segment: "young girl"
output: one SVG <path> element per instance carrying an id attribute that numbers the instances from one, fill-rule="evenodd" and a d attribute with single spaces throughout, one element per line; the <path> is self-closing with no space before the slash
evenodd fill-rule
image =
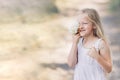
<path id="1" fill-rule="evenodd" d="M 68 65 L 75 68 L 74 71 L 74 80 L 106 80 L 106 76 L 105 73 L 110 73 L 112 70 L 112 65 L 110 51 L 109 46 L 104 36 L 104 35 L 100 20 L 98 13 L 93 9 L 89 9 L 88 8 L 81 10 L 81 11 L 79 19 L 79 25 L 78 32 L 74 35 L 73 40 L 73 42 L 71 50 L 68 57 Z"/>

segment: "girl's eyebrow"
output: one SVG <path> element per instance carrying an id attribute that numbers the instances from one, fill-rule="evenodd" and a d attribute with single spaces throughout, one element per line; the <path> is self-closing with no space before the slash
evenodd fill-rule
<path id="1" fill-rule="evenodd" d="M 81 23 L 89 23 L 89 21 L 81 21 L 83 22 L 78 22 Z"/>

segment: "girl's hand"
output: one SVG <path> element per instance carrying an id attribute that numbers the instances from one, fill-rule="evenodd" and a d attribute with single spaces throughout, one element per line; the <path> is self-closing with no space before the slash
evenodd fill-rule
<path id="1" fill-rule="evenodd" d="M 89 52 L 88 55 L 93 58 L 97 60 L 99 57 L 100 56 L 98 52 L 95 47 L 92 47 Z"/>
<path id="2" fill-rule="evenodd" d="M 74 34 L 73 37 L 73 43 L 78 43 L 80 36 L 80 28 L 78 28 L 77 31 L 78 32 Z"/>
<path id="3" fill-rule="evenodd" d="M 73 35 L 73 43 L 78 43 L 80 36 L 79 32 L 78 34 Z"/>

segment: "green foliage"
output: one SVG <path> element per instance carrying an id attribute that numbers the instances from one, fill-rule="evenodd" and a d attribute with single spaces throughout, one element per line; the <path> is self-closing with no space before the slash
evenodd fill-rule
<path id="1" fill-rule="evenodd" d="M 8 5 L 6 6 L 7 5 L 3 6 L 5 5 L 0 1 L 1 2 L 0 5 L 5 7 L 3 8 L 0 7 L 0 16 L 1 14 L 0 19 L 0 23 L 4 23 L 19 22 L 23 23 L 36 22 L 41 22 L 41 20 L 42 20 L 48 16 L 54 15 L 59 12 L 56 5 L 55 6 L 55 1 L 53 0 L 27 0 L 21 1 L 13 0 L 14 2 L 15 3 L 10 3 L 12 2 L 8 1 Z"/>
<path id="2" fill-rule="evenodd" d="M 120 0 L 111 0 L 110 3 L 110 9 L 111 11 L 115 11 L 120 10 Z"/>

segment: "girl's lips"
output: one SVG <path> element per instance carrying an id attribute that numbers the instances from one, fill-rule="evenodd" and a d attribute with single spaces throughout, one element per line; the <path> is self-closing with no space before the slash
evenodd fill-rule
<path id="1" fill-rule="evenodd" d="M 86 30 L 81 30 L 81 32 L 84 31 Z"/>

